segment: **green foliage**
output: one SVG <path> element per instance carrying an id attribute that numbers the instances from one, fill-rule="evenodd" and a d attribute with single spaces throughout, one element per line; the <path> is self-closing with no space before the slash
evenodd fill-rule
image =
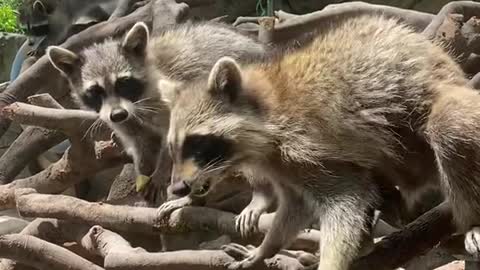
<path id="1" fill-rule="evenodd" d="M 22 31 L 21 30 L 18 24 L 17 17 L 18 14 L 17 10 L 20 4 L 20 0 L 0 0 L 0 32 L 18 33 Z"/>

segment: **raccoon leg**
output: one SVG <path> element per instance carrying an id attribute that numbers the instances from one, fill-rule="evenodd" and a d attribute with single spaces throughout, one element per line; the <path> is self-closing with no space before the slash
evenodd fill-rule
<path id="1" fill-rule="evenodd" d="M 425 129 L 425 134 L 434 152 L 440 176 L 441 185 L 451 205 L 455 222 L 462 232 L 466 232 L 476 225 L 480 224 L 480 111 L 478 105 L 480 101 L 480 97 L 477 92 L 467 88 L 457 87 L 444 87 L 433 105 Z M 480 245 L 472 240 L 477 239 L 478 230 L 474 230 L 469 235 L 475 237 L 467 239 L 468 250 L 478 252 Z M 472 245 L 478 247 L 473 249 Z"/>
<path id="2" fill-rule="evenodd" d="M 371 237 L 371 225 L 373 219 L 375 200 L 375 194 L 370 194 L 368 190 L 353 192 L 356 188 L 351 185 L 350 190 L 337 194 L 332 198 L 330 193 L 327 198 L 328 202 L 324 202 L 320 207 L 320 261 L 318 269 L 323 270 L 347 270 L 355 259 L 359 256 L 362 244 Z"/>
<path id="3" fill-rule="evenodd" d="M 278 207 L 270 229 L 264 238 L 260 246 L 249 252 L 247 258 L 239 262 L 235 262 L 229 266 L 229 269 L 242 269 L 249 268 L 264 260 L 273 256 L 279 252 L 283 248 L 292 242 L 301 230 L 306 228 L 312 221 L 314 217 L 312 207 L 313 198 L 300 189 L 278 183 L 274 183 L 274 187 L 275 193 L 278 199 Z"/>
<path id="4" fill-rule="evenodd" d="M 253 187 L 252 193 L 252 197 L 251 201 L 247 207 L 237 216 L 235 220 L 236 230 L 239 231 L 243 238 L 253 233 L 258 231 L 258 221 L 261 214 L 265 213 L 272 203 L 274 199 L 274 196 L 272 188 L 270 184 L 266 183 L 267 184 L 259 184 Z"/>

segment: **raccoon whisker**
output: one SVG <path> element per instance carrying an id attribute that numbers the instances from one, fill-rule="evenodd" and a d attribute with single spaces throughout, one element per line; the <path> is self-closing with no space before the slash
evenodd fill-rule
<path id="1" fill-rule="evenodd" d="M 150 110 L 159 111 L 161 110 L 161 107 L 157 106 L 151 106 L 141 105 L 137 105 L 137 108 L 150 109 Z"/>
<path id="2" fill-rule="evenodd" d="M 144 123 L 144 119 L 140 116 L 135 113 L 132 113 L 132 115 L 136 120 L 142 124 Z"/>
<path id="3" fill-rule="evenodd" d="M 94 136 L 100 132 L 103 126 L 104 122 L 98 119 L 97 120 L 99 121 L 95 121 L 98 123 L 96 123 L 94 128 L 92 132 L 92 136 Z"/>
<path id="4" fill-rule="evenodd" d="M 220 170 L 224 169 L 230 166 L 231 163 L 228 161 L 223 162 L 222 166 L 214 167 L 220 163 L 220 159 L 216 159 L 211 162 L 204 168 L 200 171 L 200 173 L 205 174 Z"/>
<path id="5" fill-rule="evenodd" d="M 217 159 L 214 159 L 206 164 L 206 166 L 201 170 L 202 172 L 207 171 L 217 165 L 219 161 L 218 157 Z"/>
<path id="6" fill-rule="evenodd" d="M 153 97 L 146 97 L 148 98 L 141 99 L 137 101 L 133 102 L 133 104 L 139 104 L 143 102 L 145 102 L 149 100 L 153 99 Z"/>
<path id="7" fill-rule="evenodd" d="M 154 109 L 140 108 L 141 107 L 137 108 L 139 110 L 153 113 L 158 114 L 158 111 L 152 110 Z"/>
<path id="8" fill-rule="evenodd" d="M 102 121 L 99 118 L 95 120 L 87 129 L 82 137 L 81 141 L 82 139 L 83 141 L 92 130 L 94 128 L 98 121 Z"/>
<path id="9" fill-rule="evenodd" d="M 202 173 L 206 174 L 221 170 L 222 170 L 229 167 L 229 164 L 224 164 L 224 165 L 217 167 L 212 168 L 209 170 L 203 171 Z"/>

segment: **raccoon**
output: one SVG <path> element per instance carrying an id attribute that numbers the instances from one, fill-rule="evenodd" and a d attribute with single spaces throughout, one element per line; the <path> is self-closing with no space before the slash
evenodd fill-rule
<path id="1" fill-rule="evenodd" d="M 46 47 L 50 45 L 55 45 L 64 41 L 73 30 L 73 26 L 77 24 L 83 24 L 87 25 L 93 22 L 97 22 L 107 20 L 120 3 L 130 0 L 108 0 L 94 1 L 90 0 L 86 1 L 64 0 L 22 0 L 19 10 L 19 22 L 31 41 L 41 37 L 45 37 L 40 46 L 35 53 L 43 54 Z"/>
<path id="2" fill-rule="evenodd" d="M 59 47 L 50 47 L 47 54 L 51 62 L 68 80 L 74 95 L 85 108 L 99 112 L 100 118 L 112 128 L 129 154 L 133 157 L 138 174 L 153 176 L 159 160 L 151 157 L 159 154 L 156 145 L 160 145 L 161 138 L 156 144 L 151 144 L 152 139 L 146 139 L 147 134 L 156 134 L 160 137 L 165 134 L 168 127 L 168 109 L 160 98 L 162 96 L 167 99 L 172 94 L 168 91 L 174 86 L 178 87 L 185 82 L 206 76 L 221 55 L 227 55 L 239 61 L 254 61 L 264 56 L 266 47 L 253 39 L 239 33 L 233 28 L 223 24 L 210 22 L 198 23 L 185 23 L 166 30 L 158 36 L 150 38 L 148 28 L 143 22 L 139 22 L 120 40 L 108 40 L 103 43 L 93 45 L 78 54 Z M 191 204 L 191 199 L 167 203 L 162 208 L 165 214 L 186 204 Z M 186 191 L 185 186 L 181 190 L 182 183 L 173 183 L 180 194 Z M 141 127 L 136 123 L 138 119 L 142 122 L 141 126 L 148 131 L 138 131 Z M 245 216 L 254 210 L 246 210 Z"/>
<path id="3" fill-rule="evenodd" d="M 207 193 L 223 178 L 217 177 L 239 169 L 255 187 L 263 180 L 272 183 L 278 202 L 275 218 L 262 243 L 243 260 L 233 264 L 230 268 L 247 268 L 275 254 L 293 240 L 298 232 L 313 221 L 319 221 L 321 234 L 319 269 L 338 270 L 348 269 L 358 254 L 360 243 L 367 229 L 371 210 L 379 206 L 379 186 L 398 186 L 407 196 L 433 185 L 441 187 L 450 204 L 459 230 L 465 232 L 480 221 L 480 114 L 478 107 L 480 97 L 477 92 L 467 87 L 463 72 L 442 47 L 395 20 L 379 16 L 362 16 L 346 20 L 316 36 L 311 43 L 299 50 L 286 52 L 259 63 L 243 64 L 229 57 L 222 57 L 214 66 L 208 76 L 171 89 L 173 99 L 165 99 L 171 110 L 167 142 L 173 161 L 172 181 L 182 182 L 194 193 Z M 230 249 L 241 249 L 237 244 Z"/>

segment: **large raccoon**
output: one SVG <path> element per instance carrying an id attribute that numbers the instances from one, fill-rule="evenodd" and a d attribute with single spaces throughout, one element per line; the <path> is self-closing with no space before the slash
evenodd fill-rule
<path id="1" fill-rule="evenodd" d="M 251 38 L 241 34 L 229 26 L 217 23 L 187 23 L 176 26 L 150 39 L 147 26 L 140 22 L 133 26 L 123 39 L 106 41 L 87 48 L 78 54 L 60 47 L 49 47 L 47 53 L 51 62 L 68 80 L 74 95 L 85 108 L 99 112 L 101 117 L 114 131 L 127 151 L 133 158 L 138 174 L 152 176 L 159 161 L 145 153 L 155 150 L 155 145 L 145 143 L 145 134 L 135 129 L 141 129 L 133 120 L 140 119 L 143 127 L 156 131 L 160 136 L 166 132 L 169 114 L 160 98 L 160 91 L 166 99 L 170 94 L 167 90 L 174 85 L 178 86 L 187 81 L 206 76 L 219 58 L 224 54 L 240 61 L 253 61 L 264 56 L 265 46 Z M 162 208 L 165 213 L 192 202 L 191 200 L 171 201 Z"/>
<path id="2" fill-rule="evenodd" d="M 254 187 L 259 179 L 267 179 L 273 184 L 279 205 L 271 228 L 260 246 L 245 259 L 231 267 L 248 267 L 275 254 L 293 240 L 299 231 L 316 219 L 320 222 L 321 239 L 319 269 L 347 270 L 358 253 L 360 241 L 367 227 L 369 210 L 378 206 L 380 185 L 397 185 L 408 195 L 432 185 L 441 186 L 452 207 L 459 229 L 464 232 L 480 222 L 480 97 L 477 92 L 466 87 L 466 80 L 462 71 L 443 49 L 398 21 L 376 16 L 362 16 L 347 20 L 323 33 L 302 49 L 284 53 L 261 63 L 241 64 L 229 57 L 224 57 L 217 62 L 208 76 L 172 90 L 170 125 L 167 140 L 174 163 L 172 177 L 188 186 L 192 192 L 207 193 L 222 177 L 216 177 L 237 169 L 250 176 Z"/>

